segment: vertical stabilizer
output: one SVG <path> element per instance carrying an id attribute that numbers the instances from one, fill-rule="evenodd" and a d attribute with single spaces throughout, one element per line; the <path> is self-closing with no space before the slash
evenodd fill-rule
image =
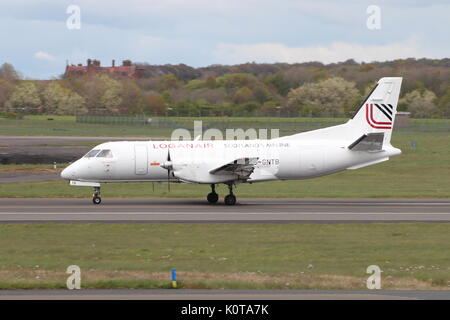
<path id="1" fill-rule="evenodd" d="M 352 127 L 352 130 L 359 132 L 362 134 L 377 133 L 384 133 L 384 143 L 386 144 L 390 143 L 391 136 L 396 114 L 402 79 L 401 77 L 386 77 L 380 79 L 375 87 L 362 104 L 356 114 L 347 124 Z"/>
<path id="2" fill-rule="evenodd" d="M 352 142 L 360 138 L 364 135 L 372 137 L 374 133 L 378 137 L 382 136 L 382 145 L 390 145 L 391 136 L 394 125 L 395 118 L 402 80 L 402 77 L 386 77 L 380 79 L 370 94 L 363 101 L 358 110 L 352 118 L 344 124 L 296 134 L 281 138 L 284 139 L 308 139 L 345 140 Z"/>

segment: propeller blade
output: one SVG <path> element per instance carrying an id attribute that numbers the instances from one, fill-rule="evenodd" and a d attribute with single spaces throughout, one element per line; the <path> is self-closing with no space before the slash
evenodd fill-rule
<path id="1" fill-rule="evenodd" d="M 168 192 L 170 192 L 170 177 L 171 165 L 169 165 L 167 169 L 168 177 L 167 176 L 168 186 Z M 170 150 L 171 149 L 168 149 L 168 153 L 167 160 L 168 163 L 171 163 Z"/>
<path id="2" fill-rule="evenodd" d="M 170 169 L 167 170 L 168 174 L 167 180 L 168 184 L 167 187 L 168 185 L 168 192 L 170 192 Z"/>

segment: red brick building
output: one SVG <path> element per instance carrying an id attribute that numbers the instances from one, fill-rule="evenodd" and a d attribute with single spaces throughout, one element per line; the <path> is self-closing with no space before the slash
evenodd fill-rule
<path id="1" fill-rule="evenodd" d="M 85 67 L 81 64 L 75 65 L 67 65 L 65 72 L 64 77 L 76 76 L 95 74 L 102 73 L 120 75 L 125 77 L 134 78 L 141 78 L 143 75 L 143 69 L 136 66 L 129 60 L 124 60 L 121 66 L 115 66 L 115 60 L 112 60 L 112 66 L 108 67 L 102 67 L 99 60 L 94 60 L 88 59 Z"/>

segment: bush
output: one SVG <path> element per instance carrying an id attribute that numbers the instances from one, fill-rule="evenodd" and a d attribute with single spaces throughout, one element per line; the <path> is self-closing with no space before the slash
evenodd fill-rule
<path id="1" fill-rule="evenodd" d="M 24 115 L 22 114 L 10 112 L 1 112 L 0 110 L 0 118 L 15 119 L 23 119 Z"/>

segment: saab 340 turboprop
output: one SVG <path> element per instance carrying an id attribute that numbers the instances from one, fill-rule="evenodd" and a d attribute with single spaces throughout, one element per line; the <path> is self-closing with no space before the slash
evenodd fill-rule
<path id="1" fill-rule="evenodd" d="M 227 184 L 230 193 L 223 198 L 226 205 L 233 205 L 237 202 L 232 188 L 239 183 L 248 183 L 312 178 L 326 175 L 349 169 L 356 169 L 379 163 L 402 152 L 390 144 L 402 79 L 398 77 L 386 77 L 379 80 L 376 86 L 363 102 L 354 116 L 344 124 L 278 138 L 265 140 L 157 141 L 126 141 L 102 143 L 91 150 L 82 158 L 62 170 L 61 177 L 70 180 L 70 185 L 94 187 L 93 203 L 97 204 L 101 203 L 100 192 L 100 184 L 114 182 L 181 182 L 211 185 L 211 191 L 207 196 L 208 203 L 216 203 L 219 197 L 215 190 L 216 184 Z"/>

